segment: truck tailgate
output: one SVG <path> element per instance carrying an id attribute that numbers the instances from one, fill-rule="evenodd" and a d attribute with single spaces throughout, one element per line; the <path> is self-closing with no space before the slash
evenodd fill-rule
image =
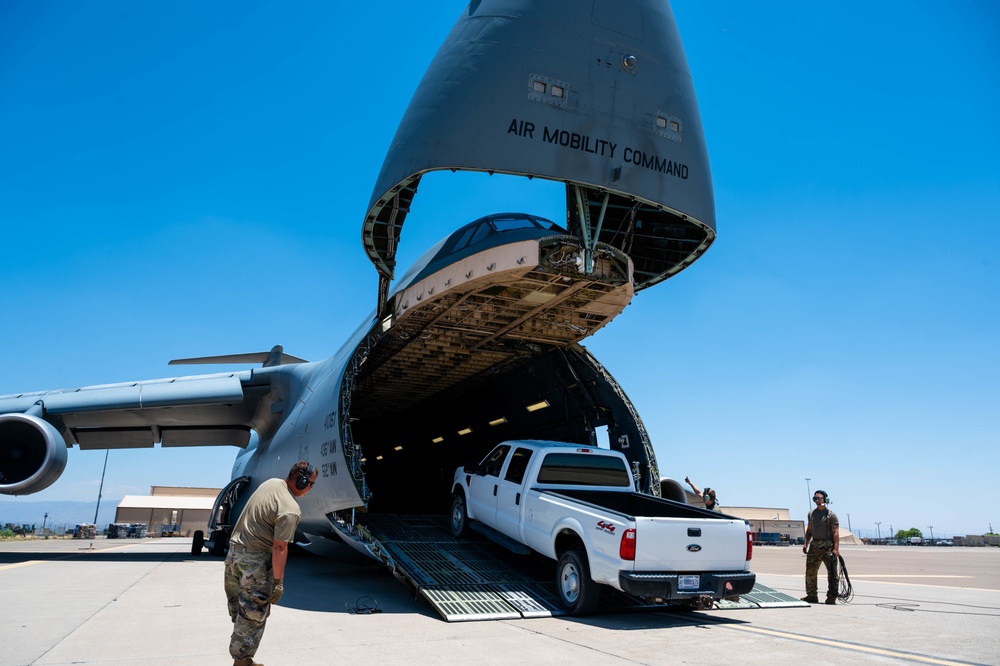
<path id="1" fill-rule="evenodd" d="M 744 521 L 737 519 L 708 519 L 636 517 L 636 554 L 633 571 L 738 571 L 746 568 L 746 558 L 747 530 Z"/>

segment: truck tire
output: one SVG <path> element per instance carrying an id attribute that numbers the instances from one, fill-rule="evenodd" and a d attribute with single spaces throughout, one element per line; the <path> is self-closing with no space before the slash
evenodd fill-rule
<path id="1" fill-rule="evenodd" d="M 192 555 L 201 555 L 204 544 L 204 533 L 201 529 L 194 532 L 193 536 L 191 552 Z"/>
<path id="2" fill-rule="evenodd" d="M 450 516 L 450 526 L 452 534 L 456 537 L 465 537 L 468 533 L 468 526 L 469 520 L 466 508 L 465 494 L 459 491 L 454 494 L 452 504 Z"/>
<path id="3" fill-rule="evenodd" d="M 599 585 L 591 579 L 588 562 L 585 552 L 578 548 L 574 548 L 564 552 L 557 563 L 556 588 L 560 603 L 569 614 L 575 616 L 591 614 L 595 611 L 599 603 L 601 591 Z"/>

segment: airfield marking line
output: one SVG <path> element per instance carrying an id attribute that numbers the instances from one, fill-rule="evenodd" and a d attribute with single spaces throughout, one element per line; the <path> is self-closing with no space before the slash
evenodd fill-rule
<path id="1" fill-rule="evenodd" d="M 84 548 L 77 552 L 73 552 L 67 553 L 61 556 L 46 560 L 31 560 L 5 565 L 0 565 L 0 571 L 2 571 L 32 565 L 66 560 L 83 556 L 88 554 L 103 553 L 135 547 L 143 545 L 142 543 L 133 543 L 107 548 L 94 549 L 88 548 Z"/>
<path id="2" fill-rule="evenodd" d="M 865 579 L 864 584 L 878 584 L 937 589 L 941 589 L 945 590 L 949 589 L 967 591 L 996 592 L 1000 592 L 998 589 L 936 585 L 916 583 L 886 581 Z M 778 574 L 769 573 L 761 575 L 771 577 L 781 577 L 802 579 L 802 574 Z M 890 576 L 875 575 L 874 578 L 885 578 Z M 924 578 L 931 578 L 936 576 L 918 576 Z M 850 578 L 859 578 L 862 576 L 854 575 Z M 966 578 L 971 578 L 974 576 L 970 576 Z M 952 576 L 957 578 L 960 576 Z M 802 593 L 800 589 L 798 593 Z"/>
<path id="3" fill-rule="evenodd" d="M 42 560 L 31 560 L 27 561 L 6 565 L 0 565 L 0 571 L 38 564 L 45 562 Z"/>
<path id="4" fill-rule="evenodd" d="M 962 575 L 946 575 L 924 574 L 851 574 L 849 578 L 943 578 L 974 578 L 974 576 Z M 762 573 L 761 576 L 769 576 L 795 578 L 802 578 L 802 574 L 790 574 Z"/>
<path id="5" fill-rule="evenodd" d="M 883 648 L 879 648 L 828 639 L 817 638 L 775 630 L 754 627 L 724 624 L 724 628 L 772 636 L 802 642 L 810 643 L 859 652 L 907 660 L 946 666 L 967 666 L 968 662 L 958 662 Z"/>
<path id="6" fill-rule="evenodd" d="M 92 553 L 102 553 L 115 551 L 139 546 L 144 545 L 141 543 L 135 543 L 131 544 L 128 544 L 106 548 L 94 549 L 85 549 Z"/>
<path id="7" fill-rule="evenodd" d="M 917 583 L 899 582 L 875 580 L 865 580 L 864 584 L 887 585 L 891 585 L 911 587 L 919 587 L 929 589 L 971 591 L 988 592 L 995 593 L 1000 592 L 997 588 L 981 588 L 937 585 Z"/>
<path id="8" fill-rule="evenodd" d="M 959 575 L 935 575 L 913 574 L 900 574 L 896 575 L 888 574 L 866 574 L 864 575 L 855 575 L 851 578 L 973 578 L 973 576 Z"/>

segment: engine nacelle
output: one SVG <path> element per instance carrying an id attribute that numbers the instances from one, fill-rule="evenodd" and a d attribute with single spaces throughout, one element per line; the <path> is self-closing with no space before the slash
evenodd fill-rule
<path id="1" fill-rule="evenodd" d="M 60 477 L 65 468 L 67 460 L 67 446 L 65 440 L 54 426 L 42 419 L 32 415 L 17 413 L 0 414 L 0 493 L 11 495 L 24 495 L 38 492 L 48 487 Z"/>
<path id="2" fill-rule="evenodd" d="M 661 493 L 661 497 L 685 504 L 688 504 L 687 495 L 683 486 L 677 480 L 665 477 L 660 478 Z"/>

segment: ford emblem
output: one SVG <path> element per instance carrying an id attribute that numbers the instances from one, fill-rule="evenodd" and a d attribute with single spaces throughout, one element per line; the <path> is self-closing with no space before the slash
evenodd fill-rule
<path id="1" fill-rule="evenodd" d="M 691 552 L 698 552 L 703 548 L 698 544 L 691 544 L 687 546 L 687 550 Z"/>

